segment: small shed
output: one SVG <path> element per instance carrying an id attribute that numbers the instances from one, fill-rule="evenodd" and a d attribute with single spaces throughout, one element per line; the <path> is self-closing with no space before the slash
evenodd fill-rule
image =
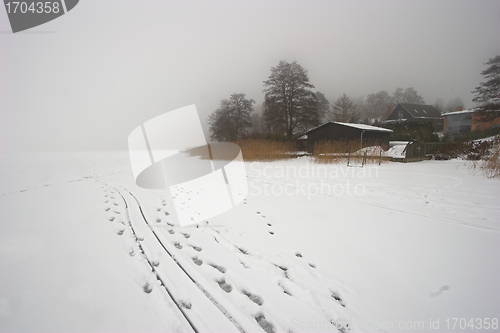
<path id="1" fill-rule="evenodd" d="M 360 140 L 365 148 L 369 144 L 377 144 L 387 149 L 389 144 L 389 136 L 392 130 L 374 126 L 362 124 L 335 122 L 327 122 L 306 132 L 299 139 L 306 141 L 307 151 L 312 152 L 315 143 L 321 141 L 341 141 L 339 140 L 351 141 Z"/>

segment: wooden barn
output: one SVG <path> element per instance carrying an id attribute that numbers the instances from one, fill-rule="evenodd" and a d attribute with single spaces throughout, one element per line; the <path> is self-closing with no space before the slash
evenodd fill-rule
<path id="1" fill-rule="evenodd" d="M 362 143 L 364 147 L 375 144 L 387 149 L 389 145 L 389 136 L 392 130 L 363 124 L 346 123 L 338 122 L 328 122 L 306 132 L 299 140 L 304 140 L 307 151 L 312 152 L 315 143 L 321 141 L 338 141 L 342 140 L 349 141 L 358 141 Z"/>

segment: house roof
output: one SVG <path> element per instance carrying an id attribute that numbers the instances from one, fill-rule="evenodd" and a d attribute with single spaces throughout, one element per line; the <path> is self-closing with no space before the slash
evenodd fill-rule
<path id="1" fill-rule="evenodd" d="M 468 109 L 466 110 L 450 112 L 442 114 L 442 116 L 458 115 L 459 114 L 472 113 L 476 111 L 473 109 Z"/>
<path id="2" fill-rule="evenodd" d="M 334 122 L 330 121 L 323 124 L 313 128 L 304 133 L 306 134 L 306 135 L 312 131 L 331 123 L 355 128 L 366 131 L 379 132 L 392 132 L 392 130 L 374 126 L 362 124 L 348 123 L 338 122 Z"/>
<path id="3" fill-rule="evenodd" d="M 441 115 L 438 110 L 431 105 L 417 104 L 402 103 L 398 104 L 401 105 L 412 117 L 417 118 L 439 118 L 442 116 Z"/>

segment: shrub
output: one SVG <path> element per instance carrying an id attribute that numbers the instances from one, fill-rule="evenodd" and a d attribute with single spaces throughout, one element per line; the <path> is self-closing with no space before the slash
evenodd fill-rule
<path id="1" fill-rule="evenodd" d="M 490 150 L 490 154 L 482 161 L 481 166 L 483 173 L 487 178 L 500 178 L 500 135 L 498 135 L 491 141 L 492 145 Z"/>

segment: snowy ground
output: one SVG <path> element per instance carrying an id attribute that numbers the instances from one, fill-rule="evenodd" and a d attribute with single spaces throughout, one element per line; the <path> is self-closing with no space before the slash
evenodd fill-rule
<path id="1" fill-rule="evenodd" d="M 500 183 L 472 173 L 463 161 L 427 161 L 407 164 L 389 163 L 361 168 L 342 165 L 314 165 L 306 158 L 266 163 L 246 163 L 250 193 L 243 204 L 205 223 L 182 228 L 172 224 L 171 214 L 173 209 L 164 192 L 137 188 L 131 175 L 127 153 L 50 154 L 1 156 L 0 203 L 0 331 L 5 332 L 151 332 L 155 331 L 242 332 L 296 332 L 379 331 L 388 332 L 499 331 L 500 303 Z"/>

